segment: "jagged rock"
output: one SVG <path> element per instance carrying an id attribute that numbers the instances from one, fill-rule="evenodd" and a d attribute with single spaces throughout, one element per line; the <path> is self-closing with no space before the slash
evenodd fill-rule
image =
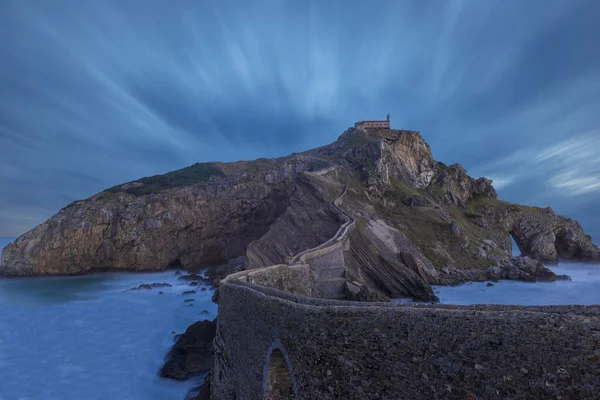
<path id="1" fill-rule="evenodd" d="M 184 295 L 189 295 L 198 293 L 194 290 L 187 290 L 189 291 L 185 291 L 181 294 Z"/>
<path id="2" fill-rule="evenodd" d="M 473 192 L 475 196 L 480 196 L 492 198 L 498 198 L 497 193 L 495 189 L 492 184 L 492 180 L 482 177 L 475 180 L 475 186 Z"/>
<path id="3" fill-rule="evenodd" d="M 600 260 L 600 249 L 593 244 L 578 222 L 561 216 L 555 216 L 553 212 L 541 212 L 537 215 L 528 210 L 512 216 L 511 232 L 523 254 L 532 257 L 541 261 L 556 262 L 560 257 L 568 259 L 579 259 Z"/>
<path id="4" fill-rule="evenodd" d="M 196 281 L 192 282 L 191 281 L 190 286 L 198 286 L 198 282 L 194 282 Z"/>
<path id="5" fill-rule="evenodd" d="M 495 285 L 491 282 L 488 282 L 486 286 L 488 287 L 492 287 Z"/>
<path id="6" fill-rule="evenodd" d="M 210 368 L 212 364 L 212 344 L 216 331 L 216 322 L 205 320 L 196 322 L 187 328 L 186 332 L 179 337 L 177 341 L 167 355 L 167 360 L 161 369 L 160 376 L 179 380 L 187 379 L 190 375 L 202 372 L 207 372 Z"/>
<path id="7" fill-rule="evenodd" d="M 543 212 L 552 216 L 555 217 L 556 215 L 554 211 L 551 207 L 545 207 L 547 208 L 543 208 L 542 211 Z"/>
<path id="8" fill-rule="evenodd" d="M 503 263 L 498 266 L 488 268 L 485 272 L 488 279 L 493 280 L 505 279 L 531 281 L 553 281 L 560 278 L 540 262 L 528 257 L 508 257 Z"/>
<path id="9" fill-rule="evenodd" d="M 448 167 L 443 168 L 437 177 L 437 183 L 445 190 L 445 194 L 442 199 L 448 204 L 460 205 L 465 203 L 471 199 L 478 196 L 493 198 L 497 198 L 497 193 L 493 186 L 491 180 L 484 178 L 480 178 L 475 180 L 467 175 L 465 169 L 459 164 L 455 164 Z"/>
<path id="10" fill-rule="evenodd" d="M 131 291 L 144 290 L 151 290 L 152 288 L 161 287 L 170 287 L 173 285 L 166 283 L 154 283 L 150 284 L 140 284 L 138 287 L 127 289 Z"/>
<path id="11" fill-rule="evenodd" d="M 185 298 L 184 303 L 190 303 L 195 301 L 195 299 L 186 299 Z"/>
<path id="12" fill-rule="evenodd" d="M 437 283 L 440 284 L 454 284 L 466 281 L 495 281 L 507 279 L 510 280 L 518 280 L 534 282 L 539 281 L 570 280 L 568 276 L 555 274 L 541 263 L 528 257 L 514 257 L 506 256 L 496 265 L 483 270 L 472 270 L 458 269 L 450 270 L 450 275 L 442 275 Z"/>

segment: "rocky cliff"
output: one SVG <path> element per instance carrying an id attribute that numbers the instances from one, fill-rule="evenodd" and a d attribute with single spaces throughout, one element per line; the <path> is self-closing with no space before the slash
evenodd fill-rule
<path id="1" fill-rule="evenodd" d="M 207 163 L 113 187 L 88 199 L 72 203 L 47 221 L 21 236 L 4 250 L 0 272 L 5 275 L 68 274 L 114 269 L 141 270 L 160 270 L 174 265 L 194 269 L 202 266 L 224 264 L 233 259 L 240 260 L 246 269 L 287 262 L 294 254 L 322 243 L 335 234 L 342 222 L 330 205 L 344 186 L 349 189 L 339 207 L 356 221 L 346 254 L 349 278 L 390 297 L 407 296 L 423 299 L 434 299 L 429 285 L 491 276 L 530 279 L 547 274 L 534 263 L 511 257 L 511 234 L 517 242 L 523 254 L 539 261 L 555 261 L 560 258 L 590 260 L 600 260 L 600 252 L 577 222 L 554 214 L 553 210 L 516 205 L 498 200 L 490 179 L 472 179 L 460 165 L 447 166 L 434 160 L 429 147 L 418 132 L 391 130 L 369 131 L 349 128 L 331 145 L 281 158 L 232 163 Z"/>

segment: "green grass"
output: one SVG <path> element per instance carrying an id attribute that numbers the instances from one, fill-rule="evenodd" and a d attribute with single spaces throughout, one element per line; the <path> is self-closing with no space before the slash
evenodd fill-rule
<path id="1" fill-rule="evenodd" d="M 471 219 L 476 219 L 484 217 L 482 215 L 471 212 L 466 212 L 465 211 L 464 216 Z"/>
<path id="2" fill-rule="evenodd" d="M 176 187 L 186 186 L 208 181 L 213 177 L 221 177 L 225 175 L 217 166 L 212 163 L 197 163 L 191 166 L 164 174 L 141 178 L 135 182 L 142 185 L 136 185 L 123 190 L 123 185 L 115 186 L 106 190 L 105 192 L 112 193 L 118 193 L 125 192 L 137 196 L 141 196 Z"/>

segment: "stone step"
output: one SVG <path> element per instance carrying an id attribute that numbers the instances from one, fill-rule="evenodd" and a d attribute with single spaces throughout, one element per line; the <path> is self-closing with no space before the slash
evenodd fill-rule
<path id="1" fill-rule="evenodd" d="M 324 280 L 335 278 L 344 278 L 346 273 L 346 268 L 343 266 L 339 267 L 334 267 L 315 269 L 313 270 L 313 274 L 315 281 L 319 281 Z"/>
<path id="2" fill-rule="evenodd" d="M 330 299 L 333 298 L 345 297 L 346 293 L 345 289 L 346 285 L 346 278 L 334 278 L 316 282 L 316 290 L 318 297 Z"/>

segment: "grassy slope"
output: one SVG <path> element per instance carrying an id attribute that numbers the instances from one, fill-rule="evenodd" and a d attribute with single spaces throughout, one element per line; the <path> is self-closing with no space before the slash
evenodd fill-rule
<path id="1" fill-rule="evenodd" d="M 118 185 L 108 189 L 104 192 L 113 193 L 125 192 L 137 196 L 141 196 L 176 187 L 186 186 L 209 181 L 213 177 L 222 177 L 225 175 L 221 169 L 213 163 L 197 163 L 191 166 L 164 174 L 147 177 L 142 178 L 128 185 Z"/>

